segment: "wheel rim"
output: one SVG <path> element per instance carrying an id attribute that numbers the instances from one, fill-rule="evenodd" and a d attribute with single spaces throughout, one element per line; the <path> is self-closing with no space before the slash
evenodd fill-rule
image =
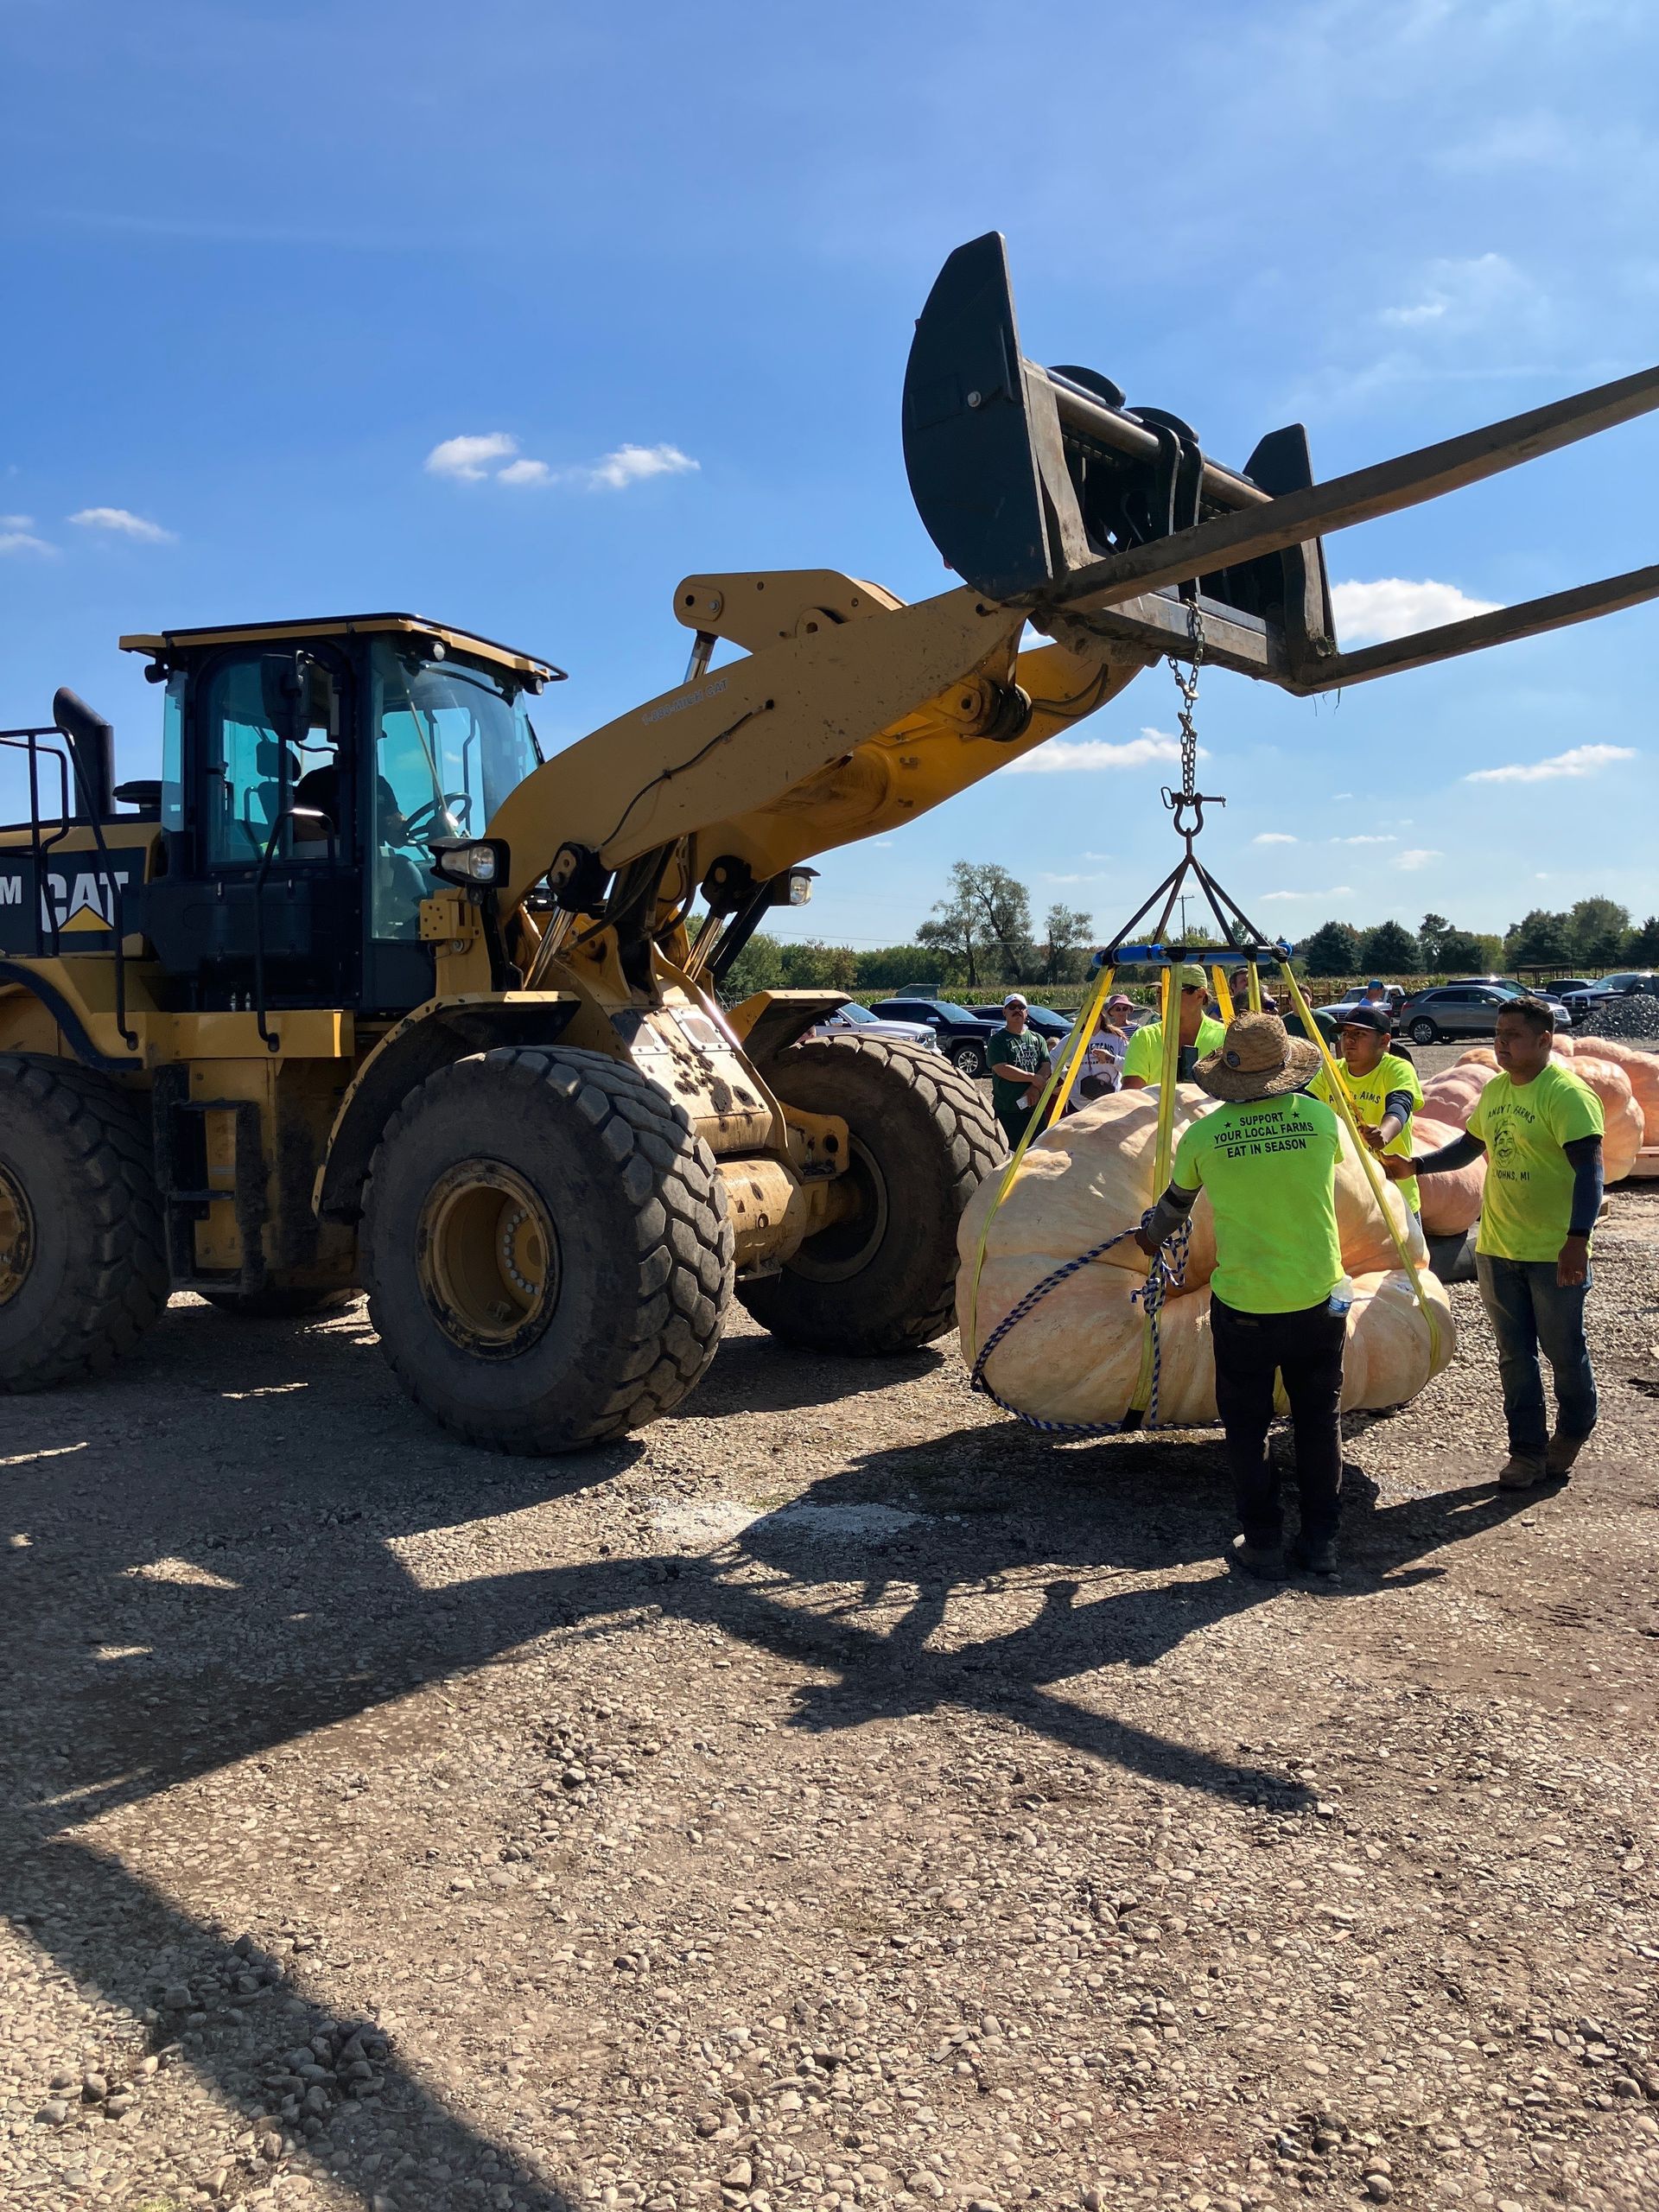
<path id="1" fill-rule="evenodd" d="M 872 1154 L 855 1135 L 849 1138 L 849 1164 L 841 1180 L 855 1194 L 855 1203 L 844 1216 L 807 1240 L 785 1265 L 791 1272 L 814 1281 L 830 1282 L 844 1281 L 860 1273 L 874 1256 L 887 1234 L 890 1209 L 886 1179 Z"/>
<path id="2" fill-rule="evenodd" d="M 426 1301 L 448 1337 L 470 1352 L 486 1357 L 511 1356 L 525 1349 L 545 1328 L 558 1302 L 560 1267 L 557 1236 L 541 1195 L 516 1171 L 499 1162 L 469 1159 L 449 1169 L 434 1184 L 423 1205 L 417 1232 L 416 1270 Z"/>
<path id="3" fill-rule="evenodd" d="M 34 1261 L 35 1239 L 32 1215 L 22 1186 L 4 1167 L 0 1166 L 0 1306 L 3 1306 L 23 1287 Z"/>

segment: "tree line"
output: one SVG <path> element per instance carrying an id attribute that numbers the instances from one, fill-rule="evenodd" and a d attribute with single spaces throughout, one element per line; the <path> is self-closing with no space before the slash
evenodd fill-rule
<path id="1" fill-rule="evenodd" d="M 998 864 L 957 861 L 950 869 L 950 887 L 908 943 L 870 949 L 784 941 L 757 932 L 725 976 L 722 988 L 729 999 L 762 988 L 822 988 L 869 993 L 925 982 L 969 995 L 1010 983 L 1048 987 L 1083 982 L 1095 940 L 1092 915 L 1057 901 L 1035 922 L 1028 888 Z M 1659 965 L 1659 916 L 1637 925 L 1626 907 L 1607 898 L 1590 897 L 1560 912 L 1533 909 L 1501 936 L 1460 929 L 1442 914 L 1427 912 L 1415 932 L 1392 918 L 1363 928 L 1336 918 L 1324 923 L 1297 946 L 1298 963 L 1313 978 L 1471 974 L 1535 966 L 1603 968 Z"/>
<path id="2" fill-rule="evenodd" d="M 1659 916 L 1635 925 L 1627 907 L 1604 897 L 1588 897 L 1561 912 L 1534 908 L 1501 936 L 1461 930 L 1439 913 L 1426 913 L 1416 933 L 1390 919 L 1362 930 L 1344 921 L 1326 920 L 1296 948 L 1310 976 L 1444 975 L 1535 967 L 1581 966 L 1589 969 L 1659 963 Z"/>

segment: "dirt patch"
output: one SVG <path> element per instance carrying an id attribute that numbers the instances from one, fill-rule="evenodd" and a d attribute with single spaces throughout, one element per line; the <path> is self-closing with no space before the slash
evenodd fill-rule
<path id="1" fill-rule="evenodd" d="M 181 1300 L 138 1358 L 103 1387 L 6 1402 L 5 1670 L 0 2202 L 35 2209 L 251 2202 L 399 2211 L 587 2203 L 779 2212 L 871 2204 L 1238 2206 L 1289 2203 L 1649 2208 L 1659 2196 L 1656 1751 L 1659 1193 L 1615 1192 L 1591 1309 L 1605 1422 L 1569 1488 L 1516 1497 L 1491 1487 L 1502 1440 L 1493 1350 L 1471 1288 L 1454 1291 L 1463 1354 L 1413 1408 L 1351 1435 L 1344 1574 L 1333 1592 L 1238 1586 L 1217 1564 L 1231 1527 L 1218 1442 L 1209 1434 L 1049 1446 L 971 1396 L 953 1350 L 870 1365 L 806 1360 L 739 1325 L 683 1412 L 626 1445 L 560 1462 L 514 1463 L 459 1447 L 423 1422 L 392 1385 L 357 1309 L 314 1327 L 239 1323 Z"/>

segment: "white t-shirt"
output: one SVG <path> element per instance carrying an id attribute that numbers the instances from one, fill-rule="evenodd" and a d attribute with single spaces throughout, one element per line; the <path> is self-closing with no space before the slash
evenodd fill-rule
<path id="1" fill-rule="evenodd" d="M 1120 1089 L 1128 1039 L 1115 1032 L 1097 1027 L 1085 1046 L 1073 1095 L 1086 1079 L 1091 1079 L 1104 1090 L 1114 1091 Z M 1050 1053 L 1050 1067 L 1057 1071 L 1062 1066 L 1069 1039 L 1060 1039 Z"/>

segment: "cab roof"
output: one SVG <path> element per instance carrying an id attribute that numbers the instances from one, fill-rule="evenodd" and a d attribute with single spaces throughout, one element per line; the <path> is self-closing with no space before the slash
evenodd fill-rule
<path id="1" fill-rule="evenodd" d="M 245 642 L 283 642 L 393 632 L 441 644 L 447 648 L 539 682 L 566 680 L 565 671 L 499 643 L 425 618 L 405 613 L 380 613 L 299 620 L 191 628 L 123 636 L 118 640 L 120 650 L 162 656 Z"/>

